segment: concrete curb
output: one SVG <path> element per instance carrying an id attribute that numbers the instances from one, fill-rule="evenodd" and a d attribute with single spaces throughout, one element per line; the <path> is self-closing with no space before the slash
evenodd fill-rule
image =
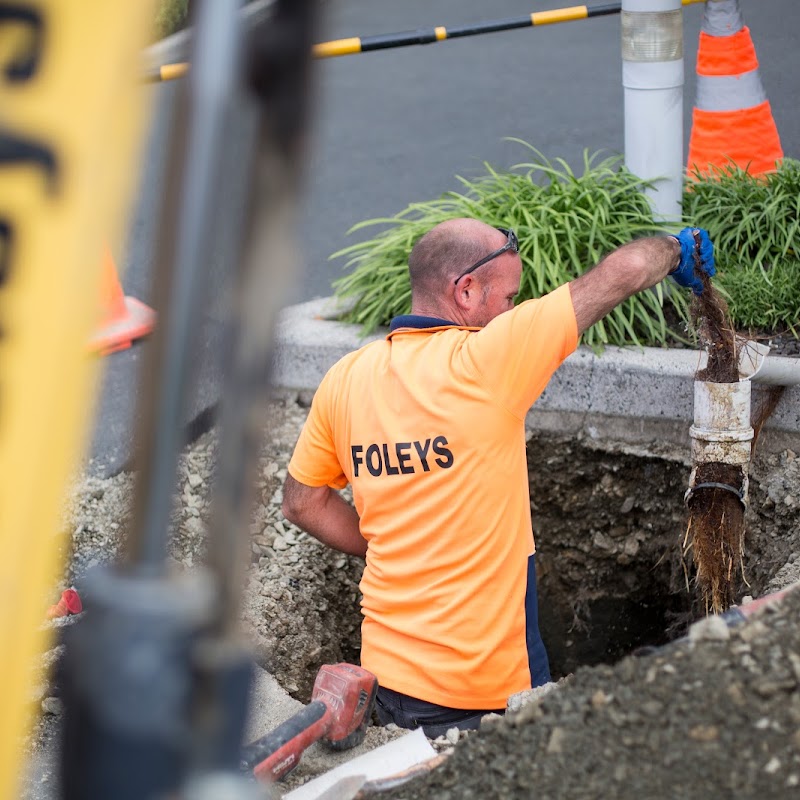
<path id="1" fill-rule="evenodd" d="M 655 448 L 662 442 L 688 445 L 693 411 L 693 376 L 706 355 L 697 351 L 660 348 L 627 349 L 609 346 L 600 356 L 587 347 L 580 347 L 560 368 L 527 417 L 530 429 L 555 431 L 597 439 L 612 439 Z M 341 357 L 367 343 L 385 335 L 385 330 L 364 338 L 358 326 L 336 322 L 338 310 L 333 298 L 322 298 L 284 309 L 280 316 L 276 336 L 273 384 L 280 388 L 314 391 L 327 369 Z M 772 450 L 800 446 L 800 386 L 788 388 L 764 429 L 773 432 L 758 446 Z M 754 402 L 762 395 L 765 388 L 755 385 Z"/>

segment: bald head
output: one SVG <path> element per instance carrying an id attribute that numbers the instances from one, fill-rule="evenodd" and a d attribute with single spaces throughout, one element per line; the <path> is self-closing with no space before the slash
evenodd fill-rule
<path id="1" fill-rule="evenodd" d="M 512 308 L 520 286 L 522 263 L 517 250 L 506 247 L 508 240 L 504 233 L 478 220 L 462 218 L 443 222 L 429 231 L 415 244 L 409 257 L 409 269 L 412 293 L 412 314 L 437 317 L 470 327 L 483 327 L 500 314 Z M 480 271 L 462 274 L 477 264 L 481 265 Z"/>
<path id="2" fill-rule="evenodd" d="M 418 299 L 434 299 L 450 292 L 453 282 L 458 275 L 489 252 L 502 245 L 504 237 L 494 228 L 478 220 L 465 218 L 445 221 L 434 227 L 417 241 L 409 255 L 409 271 L 413 298 Z"/>

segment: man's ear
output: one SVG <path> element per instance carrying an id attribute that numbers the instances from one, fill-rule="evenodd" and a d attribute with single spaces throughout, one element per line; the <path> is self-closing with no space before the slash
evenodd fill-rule
<path id="1" fill-rule="evenodd" d="M 458 308 L 462 310 L 468 310 L 472 309 L 477 293 L 477 287 L 474 282 L 471 275 L 465 275 L 454 287 L 454 300 Z"/>

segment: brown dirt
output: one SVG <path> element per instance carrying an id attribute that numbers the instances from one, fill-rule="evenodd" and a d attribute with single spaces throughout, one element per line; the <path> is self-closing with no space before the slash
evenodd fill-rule
<path id="1" fill-rule="evenodd" d="M 685 632 L 694 612 L 679 557 L 686 522 L 683 498 L 689 474 L 688 453 L 655 444 L 650 451 L 623 445 L 537 434 L 528 443 L 543 629 L 558 675 L 570 675 L 543 700 L 524 706 L 518 714 L 458 741 L 453 755 L 426 780 L 406 787 L 397 797 L 631 797 L 786 796 L 800 772 L 800 645 L 796 620 L 787 611 L 770 616 L 764 629 L 728 640 L 671 646 L 645 658 L 620 658 L 638 647 L 662 644 Z M 356 660 L 360 641 L 358 600 L 361 561 L 330 552 L 281 518 L 280 488 L 292 449 L 307 412 L 307 399 L 285 394 L 273 402 L 251 530 L 252 561 L 245 593 L 244 619 L 260 661 L 295 698 L 307 703 L 314 675 L 322 662 Z M 749 584 L 740 591 L 757 597 L 800 579 L 800 461 L 792 451 L 762 457 L 752 465 L 745 570 Z M 106 481 L 87 479 L 77 487 L 70 519 L 73 550 L 62 584 L 79 586 L 88 566 L 112 559 L 129 513 L 134 477 L 124 474 Z M 213 431 L 199 439 L 182 458 L 171 555 L 181 565 L 192 566 L 202 559 L 215 440 Z"/>
<path id="2" fill-rule="evenodd" d="M 693 609 L 695 590 L 683 570 L 680 556 L 687 523 L 683 498 L 690 472 L 689 451 L 661 446 L 650 452 L 616 443 L 535 435 L 528 444 L 530 480 L 540 588 L 540 612 L 546 643 L 561 676 L 579 665 L 617 658 L 643 644 L 660 644 L 680 633 L 703 609 Z M 746 518 L 748 533 L 744 561 L 745 582 L 737 584 L 736 602 L 747 595 L 760 596 L 770 589 L 771 578 L 800 550 L 800 463 L 791 450 L 778 455 L 764 455 L 751 464 L 750 505 Z"/>

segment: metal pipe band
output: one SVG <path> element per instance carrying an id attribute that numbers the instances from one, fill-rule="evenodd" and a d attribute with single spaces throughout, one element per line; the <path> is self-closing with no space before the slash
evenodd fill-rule
<path id="1" fill-rule="evenodd" d="M 745 488 L 738 489 L 728 484 L 716 482 L 703 482 L 689 488 L 686 492 L 684 498 L 684 503 L 688 506 L 696 492 L 701 489 L 710 489 L 714 488 L 727 491 L 735 495 L 745 509 L 746 507 L 746 493 Z"/>
<path id="2" fill-rule="evenodd" d="M 621 16 L 622 61 L 653 63 L 675 61 L 683 58 L 682 8 L 672 10 L 655 12 L 651 11 L 644 12 L 623 10 Z"/>

